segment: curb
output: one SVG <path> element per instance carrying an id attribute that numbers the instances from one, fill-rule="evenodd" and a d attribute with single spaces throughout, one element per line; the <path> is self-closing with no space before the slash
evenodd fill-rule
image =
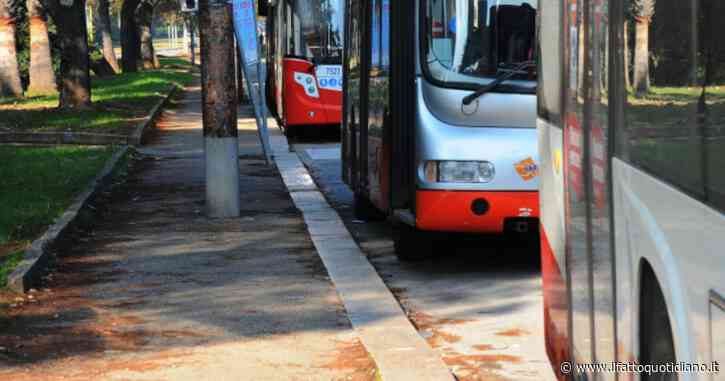
<path id="1" fill-rule="evenodd" d="M 349 320 L 367 351 L 374 360 L 380 379 L 387 381 L 401 381 L 414 380 L 425 381 L 454 380 L 454 377 L 437 352 L 430 347 L 412 324 L 398 302 L 363 253 L 337 213 L 328 203 L 296 153 L 290 151 L 284 136 L 274 136 L 271 142 L 274 153 L 274 161 L 295 205 L 301 212 L 307 226 L 308 233 L 346 310 Z"/>
<path id="2" fill-rule="evenodd" d="M 49 263 L 51 249 L 79 222 L 83 211 L 95 197 L 99 190 L 106 186 L 112 179 L 116 170 L 128 155 L 132 149 L 128 146 L 124 146 L 109 159 L 99 174 L 92 180 L 81 194 L 77 196 L 73 203 L 40 238 L 36 239 L 26 251 L 23 259 L 20 263 L 8 277 L 7 287 L 16 292 L 21 293 L 25 292 L 35 285 Z"/>
<path id="3" fill-rule="evenodd" d="M 144 120 L 139 123 L 133 133 L 128 139 L 128 144 L 134 146 L 138 146 L 142 145 L 144 138 L 154 124 L 154 123 L 163 110 L 163 108 L 179 89 L 179 86 L 173 84 L 164 98 L 158 101 L 144 119 Z"/>
<path id="4" fill-rule="evenodd" d="M 163 108 L 179 89 L 179 86 L 173 84 L 164 97 L 158 101 L 150 111 L 134 129 L 132 135 L 111 134 L 67 131 L 63 132 L 0 132 L 0 143 L 41 144 L 56 145 L 60 144 L 77 145 L 126 145 L 137 146 L 141 145 L 149 130 L 163 110 Z"/>

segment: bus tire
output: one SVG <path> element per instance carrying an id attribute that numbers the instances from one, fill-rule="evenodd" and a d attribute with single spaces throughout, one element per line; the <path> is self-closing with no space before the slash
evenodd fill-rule
<path id="1" fill-rule="evenodd" d="M 675 363 L 676 360 L 672 330 L 664 297 L 658 282 L 652 270 L 647 266 L 643 271 L 640 309 L 640 364 L 646 365 L 651 364 L 660 364 Z M 642 373 L 641 380 L 678 380 L 677 373 Z"/>
<path id="2" fill-rule="evenodd" d="M 356 219 L 364 221 L 372 221 L 385 219 L 383 215 L 368 198 L 361 194 L 355 193 L 353 201 L 354 215 Z"/>
<path id="3" fill-rule="evenodd" d="M 396 225 L 393 230 L 394 249 L 398 260 L 407 262 L 420 261 L 432 257 L 434 253 L 433 240 L 429 234 L 433 234 L 429 232 L 420 231 L 410 226 L 401 223 Z"/>
<path id="4" fill-rule="evenodd" d="M 296 140 L 298 136 L 298 130 L 297 126 L 285 126 L 284 132 L 286 137 L 289 140 L 287 141 Z"/>

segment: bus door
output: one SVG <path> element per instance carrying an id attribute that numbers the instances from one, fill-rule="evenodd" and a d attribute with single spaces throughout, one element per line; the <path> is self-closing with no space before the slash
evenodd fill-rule
<path id="1" fill-rule="evenodd" d="M 415 122 L 412 117 L 416 112 L 415 86 L 417 67 L 416 63 L 417 51 L 416 46 L 417 42 L 416 25 L 417 16 L 415 0 L 399 0 L 390 2 L 390 15 L 386 21 L 394 20 L 387 29 L 394 38 L 390 38 L 389 71 L 389 109 L 386 121 L 387 131 L 390 141 L 390 210 L 399 210 L 414 211 L 416 175 L 415 160 Z"/>
<path id="2" fill-rule="evenodd" d="M 342 132 L 343 178 L 351 187 L 353 192 L 357 193 L 366 188 L 366 164 L 364 148 L 364 142 L 367 135 L 367 105 L 366 98 L 368 83 L 367 79 L 368 71 L 367 47 L 369 42 L 367 35 L 367 8 L 368 0 L 347 0 L 345 8 L 346 15 L 345 50 L 343 66 L 344 76 L 343 106 L 345 108 Z"/>
<path id="3" fill-rule="evenodd" d="M 355 189 L 355 184 L 356 147 L 354 140 L 357 130 L 354 126 L 355 118 L 352 113 L 354 105 L 359 103 L 360 93 L 360 50 L 355 48 L 360 42 L 360 32 L 359 25 L 361 17 L 359 0 L 345 0 L 345 24 L 343 62 L 343 109 L 341 134 L 342 174 L 343 181 Z"/>
<path id="4" fill-rule="evenodd" d="M 414 166 L 415 142 L 413 133 L 415 126 L 413 118 L 415 106 L 414 89 L 416 70 L 415 51 L 415 1 L 409 0 L 394 2 L 387 0 L 347 0 L 346 17 L 347 24 L 345 65 L 345 110 L 343 134 L 343 177 L 355 193 L 369 199 L 375 208 L 387 214 L 394 209 L 411 209 L 415 188 L 415 170 Z"/>
<path id="5" fill-rule="evenodd" d="M 363 175 L 366 179 L 367 190 L 370 201 L 380 210 L 389 211 L 390 185 L 390 139 L 388 131 L 390 127 L 388 122 L 390 110 L 389 84 L 390 78 L 390 0 L 370 0 L 370 49 L 368 77 L 368 90 L 366 95 L 367 111 L 367 138 L 363 141 L 367 171 Z"/>
<path id="6" fill-rule="evenodd" d="M 556 18 L 542 17 L 542 80 L 539 95 L 542 171 L 547 180 L 542 181 L 542 222 L 552 247 L 542 250 L 547 346 L 553 367 L 558 370 L 562 359 L 555 347 L 560 320 L 568 324 L 568 357 L 578 363 L 681 364 L 722 360 L 725 301 L 722 284 L 725 196 L 722 172 L 725 98 L 721 93 L 725 76 L 718 66 L 725 61 L 725 50 L 717 32 L 725 6 L 722 1 L 700 0 L 687 1 L 665 0 L 655 2 L 652 19 L 633 18 L 631 11 L 636 0 L 562 0 L 562 65 L 561 91 L 551 84 L 556 74 L 556 60 L 547 55 L 545 33 L 556 33 L 546 24 Z M 549 319 L 558 296 L 547 273 L 562 268 L 567 294 L 566 319 Z M 650 379 L 644 375 L 604 373 L 559 375 L 563 379 Z M 548 205 L 563 200 L 565 214 L 558 220 Z M 551 197 L 559 179 L 551 174 L 563 173 L 561 197 Z M 564 265 L 546 263 L 554 256 L 558 262 L 563 240 Z M 562 160 L 557 158 L 559 128 L 549 128 L 547 124 L 563 126 L 559 137 Z M 565 239 L 560 239 L 556 221 L 563 221 Z M 673 374 L 657 374 L 660 380 L 678 378 Z M 561 107 L 550 101 L 560 92 Z M 682 373 L 684 379 L 708 377 Z"/>
<path id="7" fill-rule="evenodd" d="M 563 162 L 565 166 L 565 195 L 566 265 L 569 288 L 569 326 L 573 361 L 580 363 L 605 363 L 615 361 L 614 278 L 611 225 L 610 181 L 610 129 L 608 91 L 609 50 L 609 0 L 567 0 L 565 4 L 564 59 L 564 105 Z M 613 379 L 614 374 L 597 374 L 597 379 Z"/>

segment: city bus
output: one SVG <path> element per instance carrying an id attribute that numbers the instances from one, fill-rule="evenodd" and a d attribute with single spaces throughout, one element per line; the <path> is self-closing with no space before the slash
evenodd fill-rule
<path id="1" fill-rule="evenodd" d="M 725 174 L 722 169 L 725 154 L 725 53 L 720 16 L 725 14 L 725 2 L 710 0 L 657 0 L 650 9 L 640 9 L 634 0 L 543 0 L 539 2 L 539 43 L 538 134 L 540 154 L 541 253 L 547 354 L 561 379 L 601 379 L 724 380 L 725 372 L 713 373 L 713 362 L 725 363 Z M 680 365 L 685 372 L 667 371 L 649 374 L 641 368 L 625 368 L 635 364 L 641 366 Z M 589 364 L 617 364 L 615 368 L 600 368 L 599 372 L 580 367 Z M 687 373 L 694 364 L 702 368 Z M 649 12 L 646 18 L 636 12 Z"/>
<path id="2" fill-rule="evenodd" d="M 538 151 L 536 147 L 536 128 L 535 1 L 459 0 L 346 0 L 342 145 L 343 179 L 353 190 L 355 215 L 360 219 L 387 218 L 393 220 L 395 249 L 400 260 L 414 260 L 434 254 L 435 232 L 511 234 L 538 241 Z"/>
<path id="3" fill-rule="evenodd" d="M 339 129 L 342 111 L 342 86 L 343 0 L 260 0 L 259 13 L 266 16 L 266 27 L 267 47 L 266 51 L 267 89 L 266 95 L 268 108 L 288 137 L 299 135 L 314 134 L 322 130 Z"/>

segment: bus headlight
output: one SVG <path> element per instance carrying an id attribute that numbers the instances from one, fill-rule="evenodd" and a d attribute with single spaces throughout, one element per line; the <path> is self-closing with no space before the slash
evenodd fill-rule
<path id="1" fill-rule="evenodd" d="M 296 83 L 302 86 L 307 96 L 315 98 L 319 98 L 319 92 L 317 86 L 316 81 L 314 76 L 310 74 L 298 72 L 294 72 L 294 78 Z"/>
<path id="2" fill-rule="evenodd" d="M 425 170 L 425 176 L 427 181 L 435 182 L 462 183 L 487 183 L 493 180 L 495 173 L 495 169 L 492 163 L 485 161 L 434 161 L 426 163 Z"/>

